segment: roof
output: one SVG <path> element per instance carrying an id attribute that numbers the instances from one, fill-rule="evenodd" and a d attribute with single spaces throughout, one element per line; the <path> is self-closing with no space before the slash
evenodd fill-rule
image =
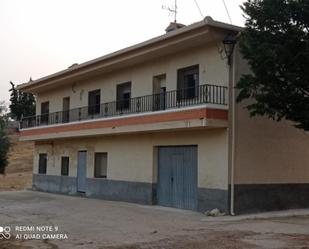
<path id="1" fill-rule="evenodd" d="M 111 59 L 118 57 L 127 53 L 134 52 L 145 47 L 173 38 L 205 26 L 212 27 L 238 33 L 244 28 L 237 26 L 213 20 L 212 18 L 208 16 L 203 20 L 181 28 L 171 32 L 165 34 L 137 44 L 117 51 L 80 64 L 74 64 L 66 69 L 46 76 L 41 78 L 24 83 L 17 86 L 18 89 L 31 91 L 32 88 L 60 77 L 65 77 L 67 78 L 74 74 L 74 73 Z"/>

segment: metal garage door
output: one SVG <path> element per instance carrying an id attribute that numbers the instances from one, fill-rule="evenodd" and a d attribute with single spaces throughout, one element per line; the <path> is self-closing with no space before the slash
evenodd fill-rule
<path id="1" fill-rule="evenodd" d="M 158 172 L 158 189 L 157 196 L 159 205 L 193 210 L 197 210 L 197 146 L 178 146 L 176 147 L 159 147 Z"/>

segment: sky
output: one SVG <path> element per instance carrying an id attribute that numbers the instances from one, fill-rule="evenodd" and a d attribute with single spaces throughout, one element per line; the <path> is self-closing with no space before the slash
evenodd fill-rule
<path id="1" fill-rule="evenodd" d="M 81 63 L 163 34 L 165 29 L 174 18 L 163 6 L 170 7 L 174 6 L 174 0 L 64 0 L 0 0 L 0 101 L 9 102 L 9 96 L 10 80 L 16 84 L 28 82 L 30 77 L 34 80 L 67 68 L 74 63 Z M 210 16 L 216 20 L 229 23 L 229 19 L 222 0 L 177 0 L 178 10 L 177 21 L 187 25 L 202 20 L 202 16 Z M 243 26 L 245 22 L 240 6 L 244 0 L 225 0 L 233 24 Z M 195 1 L 199 5 L 202 15 L 196 5 Z"/>

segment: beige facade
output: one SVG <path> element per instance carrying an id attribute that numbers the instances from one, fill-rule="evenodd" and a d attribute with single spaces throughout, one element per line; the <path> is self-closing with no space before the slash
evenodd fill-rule
<path id="1" fill-rule="evenodd" d="M 260 117 L 250 118 L 247 112 L 239 108 L 238 116 L 236 152 L 235 182 L 241 184 L 265 184 L 288 183 L 309 183 L 309 145 L 309 136 L 302 131 L 293 127 L 292 123 L 284 121 L 278 123 L 272 120 Z"/>
<path id="2" fill-rule="evenodd" d="M 41 112 L 41 103 L 49 100 L 49 112 L 55 112 L 62 111 L 62 102 L 64 97 L 70 97 L 70 109 L 87 106 L 88 104 L 88 92 L 97 89 L 101 89 L 101 103 L 111 102 L 116 100 L 116 85 L 130 81 L 132 85 L 131 93 L 133 98 L 153 94 L 153 77 L 164 74 L 166 75 L 166 90 L 168 91 L 177 89 L 177 71 L 178 69 L 194 65 L 199 65 L 199 80 L 200 84 L 212 84 L 228 86 L 228 67 L 225 62 L 221 58 L 215 43 L 211 43 L 165 57 L 150 61 L 146 63 L 136 65 L 112 72 L 81 81 L 77 81 L 71 84 L 53 89 L 37 93 L 37 99 L 36 112 L 38 116 Z"/>
<path id="3" fill-rule="evenodd" d="M 95 138 L 56 140 L 49 142 L 40 142 L 35 145 L 34 168 L 34 174 L 38 174 L 38 157 L 39 153 L 48 153 L 47 175 L 55 175 L 60 176 L 61 172 L 61 156 L 70 156 L 70 165 L 69 176 L 77 177 L 77 155 L 78 151 L 87 150 L 87 178 L 94 178 L 94 152 L 108 152 L 107 179 L 112 180 L 138 182 L 157 183 L 157 159 L 156 148 L 160 146 L 198 145 L 198 187 L 205 188 L 210 188 L 228 190 L 227 159 L 227 129 L 215 129 L 211 130 L 202 130 L 140 134 L 115 136 L 107 136 Z"/>
<path id="4" fill-rule="evenodd" d="M 294 127 L 292 123 L 284 120 L 277 122 L 266 117 L 250 117 L 249 112 L 244 108 L 247 102 L 236 105 L 235 142 L 235 184 L 256 184 L 309 183 L 309 135 L 303 131 Z M 241 57 L 239 50 L 236 50 L 236 69 L 235 71 L 236 83 L 242 74 L 250 72 L 248 65 Z"/>

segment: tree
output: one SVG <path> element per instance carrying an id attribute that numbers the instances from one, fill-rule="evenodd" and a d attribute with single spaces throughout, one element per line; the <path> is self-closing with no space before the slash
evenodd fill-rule
<path id="1" fill-rule="evenodd" d="M 252 116 L 259 115 L 264 115 L 277 121 L 284 119 L 292 121 L 297 128 L 309 130 L 309 37 L 308 33 L 309 29 L 309 0 L 249 0 L 241 7 L 245 14 L 246 20 L 245 28 L 240 39 L 240 49 L 244 57 L 248 62 L 251 68 L 252 74 L 247 74 L 242 76 L 236 86 L 240 91 L 237 99 L 239 102 L 246 99 L 253 99 L 246 106 Z"/>
<path id="2" fill-rule="evenodd" d="M 14 82 L 10 82 L 11 86 L 12 86 L 10 90 L 9 91 L 11 92 L 10 99 L 11 104 L 9 106 L 12 118 L 13 118 L 19 121 L 22 117 L 35 115 L 35 98 L 33 94 L 31 93 L 26 93 L 21 91 L 17 89 L 13 83 Z"/>
<path id="3" fill-rule="evenodd" d="M 5 170 L 5 168 L 7 165 L 7 155 L 9 148 L 9 140 L 6 134 L 5 129 L 7 122 L 7 116 L 5 113 L 6 108 L 4 104 L 4 102 L 0 102 L 0 174 L 4 174 Z"/>

